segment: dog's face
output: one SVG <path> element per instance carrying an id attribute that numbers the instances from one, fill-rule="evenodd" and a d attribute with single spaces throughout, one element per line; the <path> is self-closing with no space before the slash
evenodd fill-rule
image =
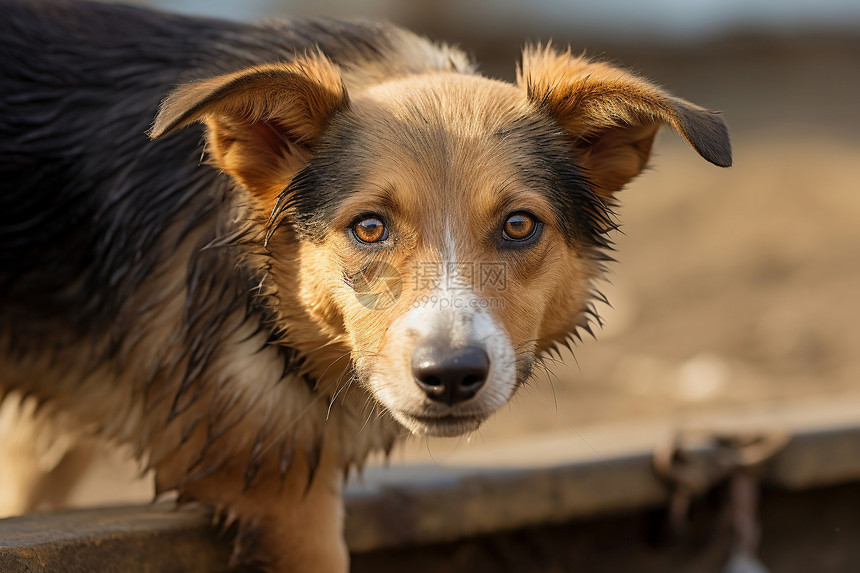
<path id="1" fill-rule="evenodd" d="M 349 110 L 333 120 L 309 169 L 319 169 L 293 188 L 294 215 L 301 242 L 302 291 L 306 308 L 319 309 L 341 320 L 359 378 L 396 419 L 415 432 L 448 435 L 471 430 L 508 400 L 528 374 L 536 351 L 567 335 L 581 313 L 594 265 L 588 255 L 592 222 L 586 214 L 558 210 L 559 189 L 601 208 L 600 203 L 572 168 L 552 121 L 533 112 L 526 97 L 514 86 L 473 76 L 441 73 L 385 83 L 353 98 Z"/>
<path id="2" fill-rule="evenodd" d="M 647 83 L 602 64 L 594 64 L 543 48 L 526 52 L 518 86 L 469 75 L 443 71 L 400 78 L 347 95 L 336 69 L 320 55 L 300 63 L 254 69 L 181 88 L 166 101 L 154 129 L 155 136 L 202 117 L 208 124 L 210 149 L 218 166 L 231 174 L 267 214 L 270 238 L 283 230 L 290 240 L 269 241 L 272 259 L 290 261 L 293 269 L 272 275 L 282 305 L 299 306 L 321 336 L 309 337 L 317 347 L 334 340 L 348 348 L 358 381 L 402 424 L 417 434 L 456 435 L 472 431 L 511 397 L 542 353 L 586 323 L 591 282 L 599 273 L 611 219 L 612 194 L 644 168 L 657 127 L 672 123 L 707 160 L 727 166 L 731 158 L 724 126 L 715 115 L 664 94 Z M 298 334 L 290 342 L 310 353 L 314 349 Z M 295 321 L 295 309 L 281 308 L 283 318 Z"/>

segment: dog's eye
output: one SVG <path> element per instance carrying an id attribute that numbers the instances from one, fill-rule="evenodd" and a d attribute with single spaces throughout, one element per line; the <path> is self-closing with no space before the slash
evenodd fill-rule
<path id="1" fill-rule="evenodd" d="M 380 218 L 371 215 L 362 217 L 351 226 L 353 235 L 360 241 L 364 243 L 376 243 L 385 240 L 388 236 L 388 230 L 383 222 Z"/>
<path id="2" fill-rule="evenodd" d="M 523 212 L 516 212 L 508 217 L 503 226 L 503 236 L 506 240 L 520 242 L 526 241 L 532 238 L 535 234 L 539 226 L 538 222 L 533 215 Z"/>

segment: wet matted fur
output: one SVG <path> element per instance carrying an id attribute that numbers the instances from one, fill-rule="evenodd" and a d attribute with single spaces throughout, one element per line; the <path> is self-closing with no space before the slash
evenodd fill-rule
<path id="1" fill-rule="evenodd" d="M 157 487 L 212 506 L 228 525 L 238 521 L 236 556 L 272 571 L 345 571 L 340 492 L 344 471 L 407 433 L 453 436 L 474 430 L 514 394 L 544 352 L 589 328 L 594 280 L 602 271 L 614 223 L 613 194 L 646 166 L 656 129 L 669 124 L 704 158 L 720 167 L 731 164 L 730 142 L 719 115 L 685 102 L 622 70 L 543 45 L 526 49 L 515 85 L 483 78 L 461 52 L 386 24 L 307 20 L 248 25 L 167 15 L 128 7 L 58 1 L 1 2 L 0 14 L 0 389 L 17 389 L 116 442 L 128 443 L 156 474 Z M 459 377 L 450 389 L 427 367 L 445 363 Z"/>

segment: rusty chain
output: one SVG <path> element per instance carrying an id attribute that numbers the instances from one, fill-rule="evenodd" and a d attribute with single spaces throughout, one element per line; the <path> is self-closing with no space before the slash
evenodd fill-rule
<path id="1" fill-rule="evenodd" d="M 674 531 L 684 533 L 692 501 L 726 479 L 730 480 L 730 508 L 734 542 L 724 573 L 768 573 L 756 556 L 760 535 L 757 513 L 760 475 L 763 466 L 789 442 L 788 433 L 778 431 L 756 432 L 712 432 L 687 430 L 678 432 L 654 451 L 654 468 L 658 475 L 674 488 L 669 504 L 669 519 Z"/>

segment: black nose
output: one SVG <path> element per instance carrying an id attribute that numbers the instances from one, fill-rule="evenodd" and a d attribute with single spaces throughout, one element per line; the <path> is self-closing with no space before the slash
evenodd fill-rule
<path id="1" fill-rule="evenodd" d="M 470 346 L 459 349 L 451 349 L 446 347 L 430 344 L 417 347 L 412 356 L 412 372 L 417 384 L 430 399 L 452 405 L 472 398 L 485 383 L 490 367 L 490 361 L 487 353 L 482 347 Z"/>

